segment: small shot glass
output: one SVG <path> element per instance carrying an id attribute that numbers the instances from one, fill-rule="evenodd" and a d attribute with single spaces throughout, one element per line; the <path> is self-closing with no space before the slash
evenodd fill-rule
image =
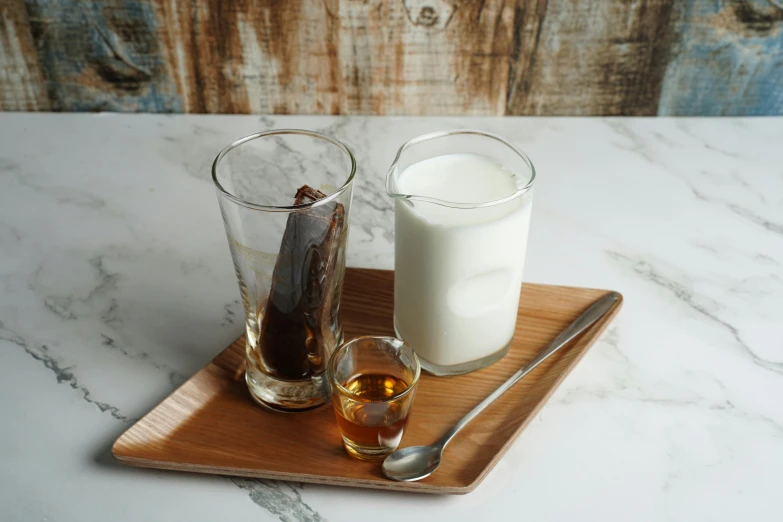
<path id="1" fill-rule="evenodd" d="M 345 447 L 350 456 L 363 460 L 381 460 L 397 448 L 402 438 L 421 371 L 418 359 L 410 346 L 398 338 L 365 336 L 354 339 L 342 345 L 333 352 L 327 366 L 327 373 L 332 392 L 332 400 L 337 421 Z"/>

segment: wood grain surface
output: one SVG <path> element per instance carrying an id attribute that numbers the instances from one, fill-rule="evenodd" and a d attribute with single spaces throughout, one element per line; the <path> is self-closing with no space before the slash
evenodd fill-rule
<path id="1" fill-rule="evenodd" d="M 422 115 L 706 115 L 783 114 L 783 0 L 328 0 L 234 0 L 105 0 L 97 3 L 72 0 L 4 0 L 0 6 L 0 110 L 24 110 L 220 113 Z"/>
<path id="2" fill-rule="evenodd" d="M 450 443 L 440 470 L 423 481 L 410 483 L 394 482 L 383 477 L 379 463 L 360 462 L 346 455 L 330 405 L 308 413 L 286 414 L 270 412 L 253 403 L 244 384 L 244 337 L 240 338 L 126 432 L 114 443 L 113 452 L 118 461 L 135 466 L 347 486 L 431 493 L 466 493 L 473 490 L 494 466 L 620 309 L 620 302 L 607 315 L 569 345 L 554 354 L 488 408 Z M 425 374 L 421 378 L 402 446 L 433 443 L 452 425 L 550 342 L 558 333 L 606 291 L 599 290 L 528 284 L 523 286 L 516 332 L 509 354 L 491 367 L 462 376 L 441 378 Z M 346 273 L 342 309 L 346 339 L 361 335 L 392 335 L 393 272 L 350 268 Z"/>

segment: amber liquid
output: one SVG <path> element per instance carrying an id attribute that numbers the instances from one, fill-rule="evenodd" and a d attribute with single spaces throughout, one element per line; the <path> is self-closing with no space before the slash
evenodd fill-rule
<path id="1" fill-rule="evenodd" d="M 389 401 L 388 399 L 408 389 L 408 383 L 401 379 L 387 374 L 366 374 L 355 376 L 344 382 L 343 386 L 350 391 L 355 399 L 342 401 L 342 408 L 335 406 L 336 418 L 344 440 L 346 448 L 351 455 L 366 460 L 383 458 L 394 450 L 399 445 L 408 417 L 407 405 L 409 397 Z"/>

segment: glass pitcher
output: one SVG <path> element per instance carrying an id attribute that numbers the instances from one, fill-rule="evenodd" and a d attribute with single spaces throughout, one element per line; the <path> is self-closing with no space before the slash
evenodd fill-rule
<path id="1" fill-rule="evenodd" d="M 388 172 L 386 186 L 388 195 L 395 200 L 395 283 L 394 326 L 397 335 L 412 346 L 425 370 L 436 375 L 455 375 L 480 369 L 502 358 L 508 351 L 515 331 L 531 213 L 535 170 L 530 160 L 522 151 L 499 136 L 475 130 L 457 130 L 429 134 L 411 140 L 401 147 Z"/>

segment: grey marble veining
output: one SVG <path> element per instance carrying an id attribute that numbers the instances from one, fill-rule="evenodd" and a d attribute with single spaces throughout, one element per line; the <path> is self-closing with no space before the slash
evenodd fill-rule
<path id="1" fill-rule="evenodd" d="M 0 323 L 0 415 L 0 517 L 4 520 L 74 520 L 205 519 L 318 521 L 372 518 L 376 520 L 509 519 L 522 509 L 530 520 L 777 520 L 783 456 L 783 170 L 778 151 L 783 135 L 783 119 L 377 118 L 1 114 L 0 119 Z M 617 289 L 627 301 L 621 314 L 481 486 L 467 497 L 431 497 L 130 469 L 114 464 L 108 449 L 117 436 L 242 332 L 242 310 L 210 174 L 211 161 L 221 148 L 238 137 L 269 128 L 309 128 L 333 135 L 352 148 L 358 163 L 349 245 L 349 266 L 393 268 L 393 210 L 383 191 L 384 174 L 401 143 L 424 132 L 473 126 L 508 136 L 530 154 L 538 173 L 526 275 L 527 281 Z"/>

